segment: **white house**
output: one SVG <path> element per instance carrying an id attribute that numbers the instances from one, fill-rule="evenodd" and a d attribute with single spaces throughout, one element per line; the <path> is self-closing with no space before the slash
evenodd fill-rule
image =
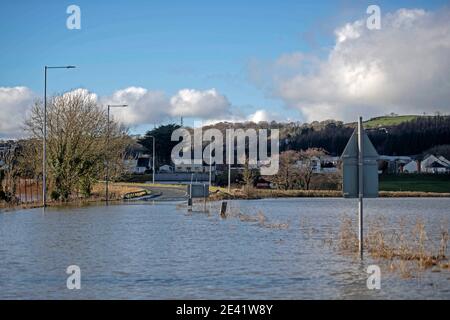
<path id="1" fill-rule="evenodd" d="M 138 174 L 143 174 L 152 167 L 150 155 L 143 155 L 137 157 L 133 159 L 128 159 L 124 160 L 124 163 L 125 171 L 129 173 Z"/>
<path id="2" fill-rule="evenodd" d="M 413 160 L 403 166 L 403 172 L 406 173 L 418 173 L 419 171 L 419 164 L 418 162 Z"/>
<path id="3" fill-rule="evenodd" d="M 438 158 L 434 155 L 430 155 L 424 159 L 421 164 L 421 172 L 424 173 L 450 173 L 450 165 L 448 164 L 448 160 L 443 157 Z"/>

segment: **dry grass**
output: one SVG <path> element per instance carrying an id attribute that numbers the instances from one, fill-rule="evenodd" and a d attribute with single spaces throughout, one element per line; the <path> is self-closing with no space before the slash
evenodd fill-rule
<path id="1" fill-rule="evenodd" d="M 40 202 L 28 203 L 21 204 L 17 205 L 8 204 L 8 203 L 2 201 L 1 203 L 0 201 L 0 209 L 4 210 L 5 212 L 12 211 L 20 209 L 30 209 L 42 207 L 42 205 Z"/>
<path id="2" fill-rule="evenodd" d="M 228 188 L 210 187 L 211 193 L 209 200 L 213 201 L 229 199 L 252 199 L 275 198 L 301 198 L 306 197 L 325 198 L 329 198 L 331 197 L 336 198 L 342 197 L 342 191 L 336 190 L 293 190 L 259 189 L 252 189 L 248 191 L 240 189 L 231 189 L 230 193 L 227 189 Z M 379 196 L 382 197 L 427 197 L 450 197 L 450 193 L 413 192 L 380 191 Z"/>
<path id="3" fill-rule="evenodd" d="M 139 192 L 143 191 L 143 188 L 137 185 L 124 183 L 109 183 L 109 191 L 110 199 L 114 200 L 118 200 L 123 198 L 125 194 L 135 192 Z M 92 198 L 105 198 L 105 183 L 96 183 L 93 188 L 92 193 Z"/>
<path id="4" fill-rule="evenodd" d="M 224 219 L 237 219 L 242 222 L 247 223 L 253 223 L 261 227 L 271 229 L 278 229 L 280 230 L 289 228 L 290 224 L 288 221 L 283 223 L 275 221 L 273 222 L 269 220 L 262 210 L 258 210 L 255 214 L 249 214 L 244 212 L 238 208 L 232 207 L 228 203 L 228 207 Z M 218 206 L 214 206 L 213 210 L 219 213 L 220 210 Z"/>
<path id="5" fill-rule="evenodd" d="M 405 219 L 400 219 L 395 227 L 391 227 L 387 220 L 383 215 L 367 221 L 367 231 L 364 241 L 365 252 L 375 259 L 386 260 L 390 262 L 390 269 L 399 271 L 405 277 L 410 277 L 414 271 L 418 271 L 437 267 L 446 269 L 449 265 L 448 254 L 448 246 L 449 236 L 448 229 L 445 222 L 440 223 L 441 229 L 438 236 L 439 240 L 434 242 L 428 235 L 424 221 L 417 219 L 414 225 L 408 227 Z M 358 253 L 358 244 L 357 225 L 349 216 L 343 216 L 337 236 L 337 243 L 336 248 L 343 253 L 352 254 Z M 326 243 L 332 243 L 331 240 Z"/>
<path id="6" fill-rule="evenodd" d="M 401 260 L 397 260 L 395 261 L 391 261 L 390 266 L 390 271 L 397 272 L 399 273 L 402 278 L 406 279 L 413 278 L 415 273 L 417 273 L 417 269 L 414 264 L 410 261 Z"/>
<path id="7" fill-rule="evenodd" d="M 338 245 L 339 249 L 346 252 L 357 252 L 359 243 L 358 236 L 355 230 L 357 229 L 354 226 L 353 220 L 349 217 L 345 215 L 342 219 L 339 230 Z"/>

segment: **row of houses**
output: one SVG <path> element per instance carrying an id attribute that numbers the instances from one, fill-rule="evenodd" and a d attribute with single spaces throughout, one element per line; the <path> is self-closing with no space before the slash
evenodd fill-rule
<path id="1" fill-rule="evenodd" d="M 428 174 L 441 174 L 450 173 L 450 161 L 442 156 L 432 155 L 428 155 L 424 157 L 416 156 L 391 156 L 381 155 L 378 161 L 379 173 L 396 174 L 402 173 L 409 174 L 421 173 Z M 307 165 L 311 167 L 312 171 L 317 174 L 325 174 L 334 173 L 338 171 L 340 167 L 340 157 L 327 156 L 313 157 L 306 162 L 298 161 L 297 164 L 299 167 Z M 152 160 L 151 156 L 139 150 L 132 159 L 125 160 L 124 164 L 126 172 L 134 174 L 141 174 L 150 173 L 152 169 Z M 160 166 L 157 171 L 163 173 L 209 173 L 210 168 L 208 165 L 196 164 L 179 164 L 174 166 L 166 165 Z M 16 145 L 16 141 L 0 141 L 0 168 L 4 166 L 6 154 Z M 211 171 L 213 172 L 226 170 L 227 165 L 211 165 Z M 259 166 L 264 163 L 258 163 Z"/>
<path id="2" fill-rule="evenodd" d="M 442 156 L 436 157 L 438 156 L 430 155 L 421 161 L 413 160 L 403 166 L 402 171 L 404 173 L 428 173 L 435 174 L 450 173 L 450 161 Z"/>
<path id="3" fill-rule="evenodd" d="M 450 161 L 442 156 L 429 155 L 420 160 L 420 157 L 406 156 L 391 156 L 381 155 L 378 161 L 379 172 L 386 174 L 398 174 L 402 173 L 409 174 L 415 174 L 419 173 L 430 174 L 441 174 L 450 173 Z M 340 157 L 326 156 L 321 157 L 313 157 L 306 162 L 298 161 L 296 165 L 300 167 L 307 165 L 311 167 L 312 171 L 317 174 L 326 174 L 335 173 L 339 170 L 341 162 Z M 178 164 L 173 166 L 169 165 L 160 166 L 157 171 L 161 173 L 208 173 L 210 169 L 210 165 L 196 164 Z M 141 155 L 135 159 L 125 161 L 125 165 L 127 173 L 142 174 L 151 172 L 152 166 L 152 160 L 150 155 Z M 211 172 L 227 170 L 227 165 L 211 165 Z M 258 167 L 263 163 L 258 163 L 258 166 L 250 166 L 251 168 Z"/>
<path id="4" fill-rule="evenodd" d="M 420 155 L 416 156 L 394 156 L 380 155 L 378 162 L 379 172 L 385 174 L 414 173 L 428 173 L 432 174 L 445 173 L 450 173 L 450 165 L 449 160 L 441 156 L 432 155 L 428 155 L 424 157 Z M 136 143 L 130 150 L 128 156 L 132 158 L 124 161 L 125 169 L 128 173 L 135 174 L 143 174 L 152 172 L 152 157 L 141 144 Z M 314 156 L 304 161 L 297 161 L 297 167 L 309 166 L 315 174 L 332 174 L 338 172 L 341 166 L 341 159 L 337 156 L 323 155 L 322 157 Z M 156 173 L 191 173 L 202 174 L 209 173 L 210 166 L 205 164 L 182 164 L 168 164 L 161 165 L 157 167 Z M 228 170 L 228 165 L 211 165 L 211 172 L 217 172 Z M 258 160 L 258 166 L 249 166 L 252 168 L 259 168 L 265 164 Z M 235 165 L 232 169 L 239 170 L 243 169 L 243 165 Z"/>
<path id="5" fill-rule="evenodd" d="M 150 155 L 141 155 L 135 159 L 128 159 L 124 161 L 125 171 L 132 174 L 143 174 L 152 172 L 152 159 Z M 157 170 L 158 173 L 209 173 L 210 167 L 206 165 L 198 164 L 180 164 L 174 166 L 168 165 L 164 165 L 160 166 Z M 212 165 L 211 169 L 214 173 L 216 170 L 216 165 Z"/>
<path id="6" fill-rule="evenodd" d="M 314 173 L 332 173 L 337 172 L 340 164 L 340 157 L 323 156 L 325 157 L 312 157 L 307 163 L 312 169 Z M 186 163 L 181 163 L 173 166 L 169 165 L 163 165 L 158 168 L 156 172 L 163 173 L 209 173 L 210 169 L 209 165 L 202 164 Z M 144 155 L 139 155 L 137 158 L 129 160 L 124 160 L 125 168 L 128 173 L 139 174 L 149 173 L 152 169 L 152 160 L 150 155 Z M 222 171 L 226 171 L 228 167 L 226 164 L 218 165 L 213 164 L 211 167 L 211 172 Z M 249 165 L 252 170 L 268 164 L 258 160 L 258 165 Z M 301 167 L 307 164 L 297 160 L 297 166 Z M 236 169 L 243 168 L 243 165 L 232 166 Z"/>
<path id="7" fill-rule="evenodd" d="M 434 174 L 446 174 L 450 173 L 450 161 L 444 157 L 429 154 L 424 157 L 418 156 L 390 156 L 382 155 L 379 157 L 378 164 L 380 174 L 383 173 L 392 174 L 407 173 L 411 174 L 415 173 Z M 298 161 L 296 165 L 300 166 L 309 165 L 314 173 L 321 174 L 334 173 L 338 171 L 341 165 L 341 161 L 340 157 L 326 156 L 319 157 L 313 157 L 306 162 Z"/>
<path id="8" fill-rule="evenodd" d="M 401 173 L 410 174 L 416 174 L 420 173 L 427 174 L 443 174 L 450 173 L 450 161 L 442 156 L 430 155 L 426 155 L 421 161 L 421 157 L 405 156 L 380 156 L 378 164 L 379 166 L 380 173 L 397 174 Z"/>

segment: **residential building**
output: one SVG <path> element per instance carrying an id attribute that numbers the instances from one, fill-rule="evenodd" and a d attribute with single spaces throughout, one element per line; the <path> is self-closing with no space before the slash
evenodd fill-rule
<path id="1" fill-rule="evenodd" d="M 416 160 L 413 160 L 403 166 L 403 173 L 419 173 L 420 171 L 420 162 Z"/>
<path id="2" fill-rule="evenodd" d="M 379 168 L 383 173 L 387 173 L 392 174 L 402 173 L 405 165 L 410 163 L 413 159 L 411 156 L 393 156 L 381 155 L 378 160 L 378 164 Z"/>
<path id="3" fill-rule="evenodd" d="M 431 173 L 435 174 L 444 173 L 450 173 L 450 166 L 449 162 L 446 158 L 442 157 L 437 157 L 433 155 L 428 155 L 430 156 L 425 157 L 421 164 L 420 168 L 422 173 Z"/>
<path id="4" fill-rule="evenodd" d="M 128 159 L 124 160 L 125 171 L 128 173 L 137 174 L 143 174 L 147 172 L 148 170 L 152 169 L 152 163 L 150 155 L 138 155 L 137 157 L 130 159 Z"/>

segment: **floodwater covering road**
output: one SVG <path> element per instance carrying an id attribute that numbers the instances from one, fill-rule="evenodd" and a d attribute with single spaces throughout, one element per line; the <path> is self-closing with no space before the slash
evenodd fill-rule
<path id="1" fill-rule="evenodd" d="M 280 299 L 388 299 L 401 298 L 412 299 L 427 298 L 450 299 L 450 273 L 447 269 L 439 272 L 424 271 L 418 277 L 404 278 L 382 266 L 381 290 L 369 290 L 366 285 L 368 275 L 366 271 L 368 264 L 380 263 L 367 257 L 363 261 L 339 253 L 323 243 L 329 234 L 339 230 L 339 217 L 343 214 L 357 215 L 355 200 L 302 198 L 298 199 L 271 199 L 248 201 L 229 201 L 229 209 L 252 214 L 262 211 L 269 222 L 287 224 L 287 228 L 266 228 L 253 221 L 244 221 L 234 218 L 220 219 L 216 203 L 208 204 L 209 213 L 197 211 L 188 212 L 181 202 L 159 201 L 131 202 L 111 206 L 93 205 L 76 208 L 56 207 L 41 209 L 19 210 L 0 214 L 0 298 L 5 299 L 60 299 Z M 368 218 L 383 214 L 389 223 L 402 216 L 411 225 L 418 217 L 424 219 L 431 237 L 441 226 L 441 220 L 449 215 L 450 199 L 397 199 L 381 198 L 366 200 L 366 214 Z M 81 270 L 81 290 L 68 290 L 66 268 L 77 264 Z M 170 191 L 165 197 L 174 198 L 181 195 L 181 191 Z M 309 227 L 305 230 L 305 220 Z"/>
<path id="2" fill-rule="evenodd" d="M 182 201 L 187 199 L 186 187 L 180 186 L 181 187 L 171 186 L 155 186 L 149 185 L 142 188 L 151 191 L 151 195 L 146 200 L 159 201 Z"/>

